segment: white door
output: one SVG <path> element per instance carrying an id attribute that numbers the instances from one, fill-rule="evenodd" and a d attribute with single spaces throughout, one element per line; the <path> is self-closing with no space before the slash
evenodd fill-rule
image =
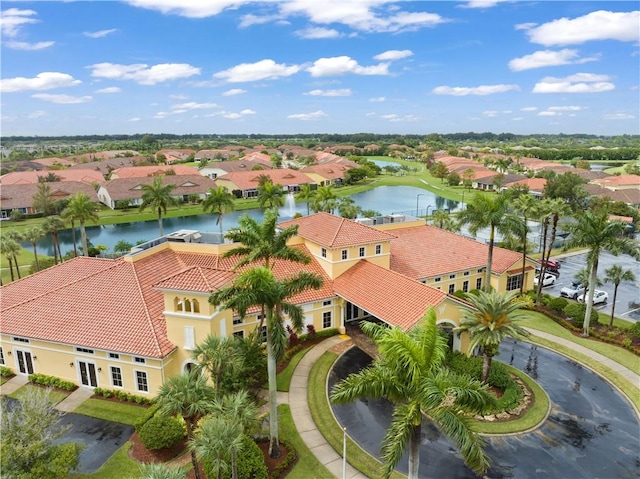
<path id="1" fill-rule="evenodd" d="M 33 374 L 34 372 L 32 356 L 30 352 L 21 350 L 16 350 L 16 358 L 19 372 L 22 374 Z"/>
<path id="2" fill-rule="evenodd" d="M 94 387 L 94 388 L 98 386 L 97 382 L 96 369 L 94 364 L 82 361 L 78 361 L 78 365 L 80 374 L 81 383 L 85 386 Z"/>

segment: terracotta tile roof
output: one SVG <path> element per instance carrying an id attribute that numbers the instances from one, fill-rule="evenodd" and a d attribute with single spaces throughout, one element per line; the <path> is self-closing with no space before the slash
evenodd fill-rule
<path id="1" fill-rule="evenodd" d="M 154 288 L 161 289 L 188 291 L 209 293 L 224 286 L 228 282 L 233 280 L 235 274 L 227 271 L 223 271 L 199 266 L 194 266 L 184 271 L 182 271 L 156 284 Z"/>
<path id="2" fill-rule="evenodd" d="M 524 179 L 507 183 L 506 182 L 504 186 L 511 187 L 518 185 L 528 187 L 530 191 L 538 192 L 542 192 L 546 184 L 547 180 L 543 178 L 527 178 L 529 179 Z"/>
<path id="3" fill-rule="evenodd" d="M 323 164 L 330 163 L 339 164 L 353 168 L 359 167 L 360 165 L 354 161 L 341 156 L 336 155 L 332 153 L 326 152 L 315 152 L 311 151 L 309 155 L 315 157 L 316 163 L 319 164 Z"/>
<path id="4" fill-rule="evenodd" d="M 595 184 L 585 184 L 587 185 L 582 185 L 591 196 L 607 197 L 614 201 L 621 201 L 630 205 L 640 205 L 640 190 L 631 188 L 626 189 L 612 190 L 605 188 Z"/>
<path id="5" fill-rule="evenodd" d="M 65 170 L 45 171 L 35 171 L 13 172 L 0 176 L 0 183 L 5 185 L 16 184 L 21 184 L 38 183 L 38 178 L 47 176 L 48 174 L 53 173 L 59 177 L 63 181 L 80 181 L 89 184 L 97 183 L 101 184 L 105 183 L 105 179 L 100 172 L 92 169 L 63 169 Z"/>
<path id="6" fill-rule="evenodd" d="M 259 165 L 266 169 L 273 169 L 272 165 L 270 161 L 265 161 L 258 159 L 245 158 L 237 160 L 216 162 L 205 165 L 202 169 L 220 169 L 228 173 L 237 172 L 245 172 L 252 171 L 256 172 L 257 171 L 252 169 L 257 165 Z"/>
<path id="7" fill-rule="evenodd" d="M 472 181 L 479 184 L 493 184 L 494 179 L 501 174 L 497 172 L 493 171 L 490 175 L 481 177 L 473 180 Z M 503 174 L 503 184 L 506 184 L 526 179 L 525 175 L 511 174 Z"/>
<path id="8" fill-rule="evenodd" d="M 198 174 L 192 175 L 175 175 L 163 176 L 162 183 L 176 185 L 171 194 L 175 197 L 192 194 L 203 194 L 207 192 L 209 188 L 215 188 L 216 184 L 214 180 Z M 141 185 L 150 184 L 154 181 L 154 177 L 132 177 L 128 178 L 115 178 L 101 187 L 106 190 L 113 201 L 138 198 L 142 197 L 144 192 L 140 187 Z"/>
<path id="9" fill-rule="evenodd" d="M 632 186 L 640 189 L 640 175 L 628 175 L 612 176 L 592 180 L 591 183 L 597 184 L 606 188 L 611 188 L 623 186 Z"/>
<path id="10" fill-rule="evenodd" d="M 90 169 L 99 171 L 106 179 L 113 169 L 136 165 L 143 162 L 147 162 L 149 158 L 142 156 L 131 156 L 127 157 L 118 157 L 82 163 L 71 166 L 67 169 Z"/>
<path id="11" fill-rule="evenodd" d="M 308 172 L 312 173 L 316 173 L 324 178 L 333 180 L 336 179 L 343 179 L 347 171 L 352 168 L 345 165 L 334 163 L 327 163 L 323 164 L 315 165 L 305 167 L 300 170 L 304 173 Z"/>
<path id="12" fill-rule="evenodd" d="M 148 166 L 130 166 L 116 169 L 112 171 L 111 178 L 139 178 L 153 176 L 163 176 L 161 175 L 172 176 L 165 173 L 169 170 L 173 170 L 175 172 L 175 176 L 190 175 L 199 175 L 197 168 L 184 165 L 150 165 Z"/>
<path id="13" fill-rule="evenodd" d="M 354 304 L 391 325 L 400 327 L 405 330 L 409 329 L 423 318 L 429 307 L 437 305 L 447 297 L 446 293 L 395 272 L 387 270 L 368 261 L 362 260 L 334 280 L 334 289 L 337 295 Z"/>
<path id="14" fill-rule="evenodd" d="M 222 180 L 231 182 L 241 190 L 249 190 L 258 188 L 259 179 L 261 175 L 265 175 L 271 178 L 274 184 L 279 184 L 283 186 L 298 185 L 314 183 L 312 179 L 303 173 L 287 168 L 271 170 L 248 171 L 232 172 L 220 177 Z"/>
<path id="15" fill-rule="evenodd" d="M 28 184 L 18 184 L 0 185 L 0 203 L 3 210 L 22 208 L 29 208 L 33 206 L 33 196 L 38 192 L 38 183 L 30 183 Z M 57 201 L 68 197 L 81 190 L 90 197 L 92 201 L 98 202 L 98 198 L 95 189 L 91 185 L 81 182 L 71 181 L 65 182 L 48 182 L 53 199 Z"/>
<path id="16" fill-rule="evenodd" d="M 390 241 L 395 236 L 379 230 L 350 220 L 332 215 L 328 213 L 319 213 L 308 216 L 294 219 L 281 223 L 280 226 L 284 227 L 295 224 L 298 224 L 298 235 L 303 238 L 307 239 L 324 247 L 331 248 L 336 248 L 350 246 L 360 244 L 366 244 Z"/>
<path id="17" fill-rule="evenodd" d="M 43 166 L 48 167 L 59 165 L 68 167 L 69 166 L 75 165 L 75 162 L 68 159 L 54 157 L 50 158 L 44 158 L 31 160 L 35 163 L 37 163 Z"/>
<path id="18" fill-rule="evenodd" d="M 394 229 L 393 232 L 396 237 L 391 244 L 391 269 L 416 280 L 474 268 L 480 268 L 486 266 L 487 259 L 488 245 L 430 225 L 425 225 L 420 227 Z M 506 271 L 523 258 L 519 253 L 500 248 L 494 247 L 492 270 L 496 273 L 502 273 Z"/>

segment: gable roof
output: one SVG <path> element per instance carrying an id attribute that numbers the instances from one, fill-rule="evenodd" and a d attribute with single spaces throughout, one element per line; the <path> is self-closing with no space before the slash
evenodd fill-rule
<path id="1" fill-rule="evenodd" d="M 61 181 L 80 181 L 89 184 L 97 183 L 101 184 L 105 183 L 105 179 L 101 172 L 93 169 L 69 169 L 50 171 L 34 171 L 12 172 L 1 176 L 0 181 L 3 185 L 18 184 L 27 184 L 38 183 L 40 177 L 45 177 L 51 173 L 53 173 L 60 178 Z"/>
<path id="2" fill-rule="evenodd" d="M 246 171 L 232 172 L 220 177 L 220 180 L 228 181 L 236 185 L 239 190 L 246 190 L 257 189 L 259 185 L 260 176 L 268 176 L 274 184 L 279 184 L 283 186 L 297 185 L 314 183 L 314 180 L 299 171 L 287 168 L 282 169 L 268 170 Z"/>
<path id="3" fill-rule="evenodd" d="M 136 166 L 128 166 L 116 169 L 112 171 L 111 178 L 139 178 L 151 176 L 171 176 L 194 175 L 198 175 L 199 173 L 197 169 L 193 167 L 177 164 L 179 165 L 158 165 Z M 175 171 L 175 175 L 168 175 L 165 173 L 169 170 Z"/>
<path id="4" fill-rule="evenodd" d="M 38 187 L 39 183 L 30 183 L 28 184 L 18 184 L 0 185 L 0 205 L 3 210 L 7 210 L 21 208 L 29 208 L 33 206 L 33 197 L 38 191 Z M 98 198 L 95 189 L 90 185 L 82 182 L 74 181 L 69 181 L 65 182 L 50 182 L 46 183 L 50 188 L 51 194 L 54 200 L 60 200 L 81 191 L 88 195 L 92 201 L 98 202 Z"/>
<path id="5" fill-rule="evenodd" d="M 362 260 L 334 280 L 334 289 L 336 294 L 389 324 L 407 330 L 423 318 L 429 307 L 437 305 L 447 297 L 445 293 L 437 289 L 376 265 L 366 260 Z"/>
<path id="6" fill-rule="evenodd" d="M 343 179 L 347 171 L 352 168 L 348 166 L 337 163 L 326 163 L 322 164 L 307 166 L 299 170 L 305 173 L 314 173 L 319 175 L 324 178 L 333 180 L 336 179 Z"/>
<path id="7" fill-rule="evenodd" d="M 215 188 L 216 184 L 214 180 L 198 174 L 193 175 L 171 175 L 162 177 L 162 184 L 172 184 L 176 186 L 170 193 L 173 197 L 192 194 L 203 194 L 207 192 L 209 188 Z M 110 181 L 101 187 L 106 190 L 113 201 L 143 197 L 144 192 L 140 187 L 141 185 L 150 184 L 155 180 L 155 177 L 143 177 L 117 178 Z"/>
<path id="8" fill-rule="evenodd" d="M 296 224 L 298 225 L 298 235 L 324 247 L 331 248 L 345 247 L 360 244 L 376 243 L 389 241 L 395 237 L 393 235 L 365 225 L 360 224 L 351 220 L 326 213 L 318 213 L 308 216 L 294 219 L 280 223 L 279 226 L 285 227 Z"/>
<path id="9" fill-rule="evenodd" d="M 183 271 L 177 273 L 161 281 L 155 285 L 155 288 L 162 290 L 174 290 L 198 292 L 209 293 L 224 286 L 228 282 L 234 278 L 235 274 L 231 272 L 198 266 L 194 266 Z"/>
<path id="10" fill-rule="evenodd" d="M 425 226 L 394 229 L 393 232 L 396 237 L 391 244 L 391 258 L 390 265 L 391 269 L 411 278 L 418 280 L 469 269 L 486 267 L 487 261 L 488 245 L 430 225 Z M 503 273 L 522 260 L 522 254 L 494 246 L 492 269 L 493 273 Z"/>
<path id="11" fill-rule="evenodd" d="M 223 170 L 228 174 L 234 172 L 261 171 L 263 170 L 253 170 L 254 167 L 258 165 L 269 170 L 273 168 L 270 161 L 264 161 L 260 159 L 243 158 L 243 159 L 210 163 L 200 168 L 200 170 Z"/>

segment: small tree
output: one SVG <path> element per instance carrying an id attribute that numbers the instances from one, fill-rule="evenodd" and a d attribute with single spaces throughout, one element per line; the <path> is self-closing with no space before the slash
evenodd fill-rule
<path id="1" fill-rule="evenodd" d="M 635 276 L 632 270 L 623 270 L 622 266 L 618 265 L 613 265 L 613 266 L 605 270 L 605 282 L 609 282 L 614 284 L 614 291 L 612 303 L 611 315 L 609 325 L 611 327 L 613 326 L 613 322 L 616 302 L 618 287 L 622 281 L 627 281 L 631 282 L 636 280 Z"/>
<path id="2" fill-rule="evenodd" d="M 437 162 L 434 166 L 432 170 L 432 175 L 437 178 L 441 179 L 441 182 L 444 183 L 444 179 L 449 175 L 449 171 L 447 167 L 444 163 L 440 162 Z"/>
<path id="3" fill-rule="evenodd" d="M 133 247 L 133 245 L 129 242 L 125 240 L 119 240 L 114 246 L 114 252 L 129 252 Z"/>
<path id="4" fill-rule="evenodd" d="M 447 175 L 447 182 L 449 186 L 457 186 L 459 185 L 461 180 L 460 175 L 456 172 L 452 172 Z"/>

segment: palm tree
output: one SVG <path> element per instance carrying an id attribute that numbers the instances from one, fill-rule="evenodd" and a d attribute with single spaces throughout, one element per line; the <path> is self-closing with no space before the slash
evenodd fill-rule
<path id="1" fill-rule="evenodd" d="M 600 253 L 606 250 L 617 256 L 621 253 L 629 254 L 636 259 L 640 259 L 640 246 L 633 240 L 623 236 L 626 226 L 622 221 L 610 221 L 606 211 L 595 213 L 588 210 L 576 217 L 576 222 L 567 226 L 571 234 L 565 244 L 565 248 L 582 247 L 590 248 L 587 257 L 590 268 L 590 284 L 595 286 L 597 279 L 597 271 Z M 589 289 L 582 336 L 589 336 L 589 325 L 593 304 L 594 286 Z"/>
<path id="2" fill-rule="evenodd" d="M 234 377 L 243 374 L 242 370 L 244 365 L 238 349 L 235 344 L 235 337 L 229 337 L 223 338 L 209 334 L 202 343 L 198 344 L 192 352 L 192 358 L 197 362 L 200 369 L 204 369 L 209 375 L 214 387 L 216 398 L 220 398 L 222 394 L 223 383 L 225 379 Z"/>
<path id="3" fill-rule="evenodd" d="M 569 214 L 571 210 L 568 204 L 562 199 L 550 199 L 546 200 L 543 209 L 547 226 L 551 223 L 551 237 L 549 241 L 547 250 L 543 249 L 542 253 L 541 274 L 540 278 L 544 277 L 556 237 L 557 231 L 557 227 L 560 217 Z M 540 302 L 542 293 L 543 282 L 541 280 L 538 285 L 537 296 L 537 301 Z M 545 245 L 547 244 L 546 239 L 546 230 L 545 233 Z"/>
<path id="4" fill-rule="evenodd" d="M 58 232 L 64 229 L 64 221 L 58 216 L 51 216 L 47 217 L 43 223 L 42 227 L 45 233 L 50 234 L 51 237 L 54 255 L 54 264 L 57 264 L 59 258 L 62 263 L 62 256 L 60 248 L 59 237 Z"/>
<path id="5" fill-rule="evenodd" d="M 8 231 L 4 236 L 4 241 L 9 241 L 8 251 L 12 258 L 15 266 L 16 272 L 18 279 L 21 279 L 20 266 L 18 260 L 18 255 L 21 250 L 21 243 L 24 239 L 22 234 L 17 231 L 13 230 L 14 231 Z"/>
<path id="6" fill-rule="evenodd" d="M 84 256 L 88 256 L 88 245 L 85 224 L 88 221 L 100 222 L 97 212 L 98 205 L 90 199 L 88 195 L 83 192 L 78 192 L 71 196 L 69 202 L 62 215 L 72 222 L 72 228 L 74 221 L 78 221 L 80 225 L 83 253 Z M 76 250 L 74 240 L 74 252 Z"/>
<path id="7" fill-rule="evenodd" d="M 12 239 L 4 236 L 0 242 L 0 254 L 4 255 L 8 259 L 11 281 L 12 283 L 15 278 L 13 269 L 14 261 L 17 257 L 17 254 L 20 250 L 20 245 L 16 241 Z M 19 276 L 19 267 L 16 261 L 15 266 Z"/>
<path id="8" fill-rule="evenodd" d="M 163 236 L 162 215 L 167 213 L 168 206 L 177 206 L 178 202 L 171 194 L 172 191 L 177 185 L 168 183 L 165 186 L 161 177 L 156 177 L 151 184 L 146 184 L 141 187 L 143 191 L 142 197 L 142 202 L 139 207 L 139 211 L 143 211 L 148 207 L 157 212 L 160 237 Z"/>
<path id="9" fill-rule="evenodd" d="M 612 327 L 613 323 L 618 287 L 622 281 L 627 281 L 631 282 L 636 280 L 635 276 L 632 270 L 624 270 L 621 265 L 614 265 L 609 268 L 605 270 L 606 277 L 605 278 L 605 282 L 610 282 L 614 284 L 614 291 L 612 303 L 612 307 L 610 321 L 609 326 Z"/>
<path id="10" fill-rule="evenodd" d="M 44 232 L 41 228 L 37 227 L 33 227 L 26 230 L 23 234 L 24 238 L 32 244 L 34 254 L 34 258 L 36 267 L 36 271 L 39 271 L 40 269 L 39 261 L 37 251 L 37 244 L 40 239 L 44 236 Z"/>
<path id="11" fill-rule="evenodd" d="M 514 210 L 519 213 L 525 227 L 521 229 L 522 251 L 522 279 L 520 287 L 520 294 L 524 294 L 524 280 L 526 267 L 527 247 L 527 238 L 530 231 L 528 227 L 528 221 L 536 209 L 538 201 L 534 197 L 527 193 L 524 193 L 517 197 L 513 202 Z"/>
<path id="12" fill-rule="evenodd" d="M 284 206 L 285 200 L 283 188 L 281 184 L 275 184 L 271 181 L 264 181 L 258 188 L 258 203 L 261 208 L 269 209 L 278 208 Z"/>
<path id="13" fill-rule="evenodd" d="M 304 184 L 300 186 L 300 190 L 297 195 L 299 200 L 306 200 L 307 208 L 307 215 L 311 214 L 310 213 L 310 205 L 315 197 L 317 190 L 309 184 Z"/>
<path id="14" fill-rule="evenodd" d="M 458 219 L 462 225 L 466 224 L 470 225 L 469 230 L 471 234 L 475 236 L 480 229 L 489 227 L 490 231 L 487 260 L 487 268 L 485 282 L 485 291 L 491 291 L 491 286 L 490 282 L 491 278 L 494 244 L 496 231 L 501 232 L 509 231 L 503 220 L 508 210 L 508 203 L 505 197 L 501 196 L 492 197 L 476 194 L 471 201 L 467 204 L 467 208 L 459 213 Z"/>
<path id="15" fill-rule="evenodd" d="M 282 281 L 277 280 L 269 268 L 262 266 L 258 266 L 244 271 L 237 276 L 233 284 L 229 287 L 221 289 L 212 293 L 209 299 L 211 304 L 236 311 L 241 317 L 245 316 L 248 309 L 254 306 L 262 306 L 267 316 L 267 329 L 266 333 L 267 351 L 267 364 L 269 391 L 270 423 L 270 440 L 269 453 L 271 457 L 278 457 L 280 453 L 278 438 L 277 391 L 276 386 L 276 368 L 277 360 L 282 357 L 286 346 L 286 333 L 283 324 L 285 314 L 291 322 L 294 329 L 299 332 L 302 328 L 303 322 L 303 313 L 301 307 L 285 300 L 308 289 L 318 289 L 322 284 L 322 278 L 314 274 L 302 271 Z"/>
<path id="16" fill-rule="evenodd" d="M 156 400 L 159 414 L 170 416 L 179 415 L 183 418 L 186 426 L 188 439 L 193 442 L 195 429 L 198 420 L 206 415 L 211 409 L 211 404 L 215 396 L 215 390 L 207 385 L 207 378 L 200 374 L 190 372 L 168 378 L 160 388 Z M 200 475 L 197 462 L 196 453 L 193 449 L 190 453 L 196 479 L 200 479 Z"/>
<path id="17" fill-rule="evenodd" d="M 341 217 L 350 219 L 354 219 L 359 215 L 357 214 L 362 210 L 355 204 L 355 200 L 347 196 L 345 196 L 340 198 L 337 204 L 338 206 L 338 211 Z"/>
<path id="18" fill-rule="evenodd" d="M 484 292 L 480 291 L 478 295 L 466 294 L 466 300 L 472 304 L 475 309 L 464 309 L 459 327 L 455 328 L 456 331 L 465 331 L 470 333 L 470 350 L 481 345 L 483 356 L 482 382 L 486 382 L 489 376 L 493 357 L 498 351 L 499 346 L 503 339 L 507 337 L 519 338 L 529 336 L 528 332 L 517 323 L 527 317 L 521 309 L 525 304 L 523 300 L 516 298 L 516 292 L 502 293 L 494 292 Z"/>
<path id="19" fill-rule="evenodd" d="M 196 456 L 197 460 L 209 462 L 213 471 L 216 475 L 218 479 L 222 479 L 224 473 L 232 468 L 232 458 L 242 452 L 243 440 L 242 430 L 239 424 L 227 420 L 223 417 L 219 416 L 207 416 L 200 424 L 194 436 L 189 442 L 189 447 L 191 454 Z"/>
<path id="20" fill-rule="evenodd" d="M 324 212 L 333 213 L 337 205 L 337 196 L 334 191 L 332 186 L 330 185 L 328 186 L 321 186 L 317 188 L 313 201 L 312 205 L 312 209 L 316 212 Z"/>
<path id="21" fill-rule="evenodd" d="M 202 204 L 203 211 L 206 212 L 217 215 L 216 224 L 219 224 L 221 235 L 223 231 L 222 219 L 224 214 L 234 211 L 235 207 L 234 196 L 225 186 L 219 186 L 216 188 L 210 188 L 205 199 Z"/>
<path id="22" fill-rule="evenodd" d="M 140 469 L 142 475 L 142 479 L 187 479 L 187 474 L 183 466 L 171 467 L 165 467 L 165 464 L 161 463 L 147 463 L 141 465 Z"/>
<path id="23" fill-rule="evenodd" d="M 37 186 L 37 191 L 33 197 L 33 207 L 35 210 L 44 214 L 44 216 L 49 216 L 54 210 L 54 199 L 52 195 L 50 185 L 46 182 L 40 182 Z"/>
<path id="24" fill-rule="evenodd" d="M 366 322 L 361 323 L 362 329 L 377 343 L 380 355 L 369 367 L 351 375 L 334 386 L 330 395 L 331 401 L 338 404 L 348 403 L 357 399 L 376 398 L 386 398 L 395 404 L 392 421 L 383 440 L 381 454 L 385 464 L 384 477 L 388 479 L 409 445 L 409 479 L 418 478 L 419 458 L 422 425 L 425 420 L 432 422 L 458 446 L 466 464 L 480 474 L 488 469 L 488 460 L 483 450 L 483 441 L 472 429 L 468 413 L 481 411 L 494 401 L 493 397 L 479 381 L 449 371 L 444 364 L 447 348 L 446 340 L 438 332 L 435 313 L 432 308 L 420 323 L 406 333 L 398 328 L 388 328 L 384 326 Z"/>

